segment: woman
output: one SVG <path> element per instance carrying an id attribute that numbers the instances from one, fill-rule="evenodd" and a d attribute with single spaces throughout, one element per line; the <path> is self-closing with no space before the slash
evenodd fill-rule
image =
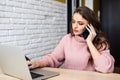
<path id="1" fill-rule="evenodd" d="M 75 11 L 73 15 L 73 17 L 71 23 L 71 33 L 64 36 L 60 42 L 57 46 L 52 53 L 45 56 L 44 56 L 42 60 L 37 62 L 28 62 L 28 64 L 30 68 L 41 67 L 46 67 L 44 66 L 53 67 L 58 67 L 62 65 L 63 62 L 64 64 L 64 68 L 70 69 L 81 70 L 96 71 L 100 72 L 105 73 L 113 72 L 114 68 L 114 59 L 110 54 L 109 45 L 107 40 L 104 34 L 100 25 L 100 23 L 92 10 L 87 7 L 83 6 L 85 7 L 78 7 Z M 89 32 L 88 36 L 85 39 L 83 33 L 85 30 L 86 28 Z"/>

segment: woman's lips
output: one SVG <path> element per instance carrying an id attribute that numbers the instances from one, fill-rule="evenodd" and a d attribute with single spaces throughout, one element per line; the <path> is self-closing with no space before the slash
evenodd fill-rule
<path id="1" fill-rule="evenodd" d="M 73 30 L 75 33 L 79 31 L 77 30 Z"/>

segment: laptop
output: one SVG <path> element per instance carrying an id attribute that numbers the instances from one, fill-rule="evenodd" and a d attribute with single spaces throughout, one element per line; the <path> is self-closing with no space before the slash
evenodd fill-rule
<path id="1" fill-rule="evenodd" d="M 59 73 L 45 70 L 39 68 L 31 70 L 29 70 L 24 54 L 22 53 L 22 49 L 19 48 L 19 47 L 0 45 L 0 65 L 4 74 L 17 78 L 21 80 L 41 80 L 45 79 L 59 75 Z"/>

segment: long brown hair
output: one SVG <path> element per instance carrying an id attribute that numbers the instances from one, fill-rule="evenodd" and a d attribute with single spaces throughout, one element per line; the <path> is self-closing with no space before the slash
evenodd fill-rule
<path id="1" fill-rule="evenodd" d="M 76 8 L 77 9 L 73 12 L 75 13 L 79 13 L 82 17 L 88 21 L 88 23 L 92 24 L 95 30 L 97 35 L 96 36 L 93 41 L 93 43 L 98 49 L 102 48 L 104 44 L 105 47 L 103 48 L 105 49 L 109 48 L 109 46 L 107 38 L 106 39 L 104 32 L 103 34 L 103 30 L 99 21 L 94 12 L 95 11 L 93 11 L 89 8 L 85 6 L 80 7 Z M 71 29 L 70 27 L 71 31 L 71 35 L 75 35 L 73 33 L 72 26 L 72 22 L 70 25 Z M 98 47 L 99 44 L 99 48 Z"/>

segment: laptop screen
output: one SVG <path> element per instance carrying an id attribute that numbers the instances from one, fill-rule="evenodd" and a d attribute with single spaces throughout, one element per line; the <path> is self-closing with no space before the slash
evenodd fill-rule
<path id="1" fill-rule="evenodd" d="M 9 46 L 5 45 L 7 46 L 0 45 L 0 60 L 1 68 L 4 74 L 15 77 L 19 79 L 26 80 L 32 80 L 32 78 L 30 74 L 30 72 L 25 59 L 24 55 L 22 51 L 23 50 L 18 47 Z"/>
<path id="2" fill-rule="evenodd" d="M 0 63 L 3 73 L 7 75 L 15 77 L 19 79 L 26 80 L 34 80 L 31 78 L 36 78 L 37 76 L 37 80 L 39 80 L 44 79 L 58 75 L 60 74 L 56 72 L 54 72 L 48 71 L 40 69 L 41 68 L 30 71 L 27 64 L 25 57 L 22 51 L 23 50 L 18 47 L 8 46 L 0 46 Z M 39 79 L 38 78 L 39 76 Z"/>

